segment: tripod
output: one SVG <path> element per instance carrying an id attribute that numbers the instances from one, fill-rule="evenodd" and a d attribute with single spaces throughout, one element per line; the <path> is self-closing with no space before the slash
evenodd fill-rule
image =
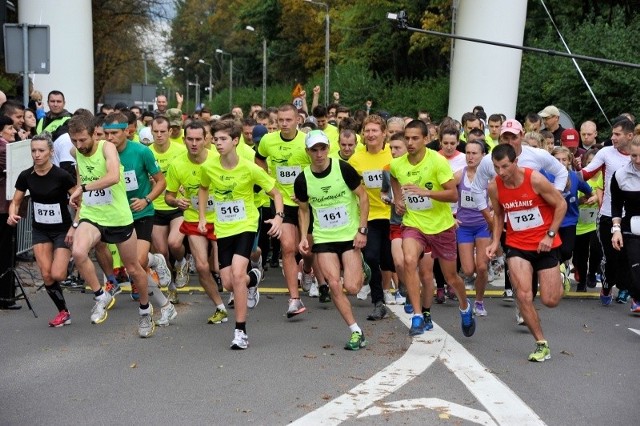
<path id="1" fill-rule="evenodd" d="M 12 231 L 11 244 L 11 266 L 4 272 L 0 276 L 0 280 L 9 274 L 13 281 L 13 285 L 19 289 L 19 293 L 12 298 L 0 298 L 0 302 L 15 302 L 24 299 L 28 307 L 32 312 L 35 318 L 38 317 L 32 306 L 23 286 L 23 282 L 19 275 L 17 274 L 15 266 L 16 250 L 16 234 L 17 230 L 13 227 Z"/>

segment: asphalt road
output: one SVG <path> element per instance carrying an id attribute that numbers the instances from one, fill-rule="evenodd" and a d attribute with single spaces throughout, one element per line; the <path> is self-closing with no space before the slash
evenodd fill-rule
<path id="1" fill-rule="evenodd" d="M 90 325 L 91 295 L 78 292 L 66 293 L 73 323 L 62 328 L 50 329 L 46 323 L 55 315 L 54 307 L 45 292 L 27 288 L 39 319 L 24 308 L 20 311 L 0 311 L 0 425 L 37 424 L 251 424 L 372 424 L 384 421 L 393 424 L 543 424 L 556 425 L 633 423 L 640 390 L 637 372 L 639 366 L 640 318 L 628 314 L 629 305 L 602 307 L 596 298 L 567 297 L 556 309 L 540 308 L 541 322 L 552 351 L 552 360 L 539 364 L 526 361 L 535 345 L 525 327 L 515 325 L 514 306 L 497 297 L 486 300 L 489 316 L 477 319 L 477 333 L 469 339 L 462 336 L 456 304 L 450 301 L 432 308 L 436 329 L 412 340 L 408 335 L 408 317 L 399 306 L 390 308 L 397 313 L 380 322 L 365 321 L 371 303 L 351 298 L 356 318 L 370 345 L 356 353 L 342 349 L 350 333 L 332 304 L 320 305 L 316 299 L 303 298 L 309 311 L 292 319 L 286 319 L 287 296 L 281 294 L 282 280 L 279 270 L 268 271 L 260 303 L 250 314 L 247 327 L 251 347 L 245 351 L 230 351 L 234 319 L 223 325 L 207 325 L 206 320 L 214 309 L 202 293 L 181 294 L 177 318 L 170 327 L 159 328 L 150 340 L 137 337 L 137 308 L 126 293 L 121 294 L 104 324 Z"/>

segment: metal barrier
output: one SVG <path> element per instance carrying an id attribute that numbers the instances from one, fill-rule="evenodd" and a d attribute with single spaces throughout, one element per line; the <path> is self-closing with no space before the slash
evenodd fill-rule
<path id="1" fill-rule="evenodd" d="M 17 232 L 16 255 L 20 255 L 32 250 L 32 209 L 33 211 L 32 203 L 30 197 L 27 197 L 26 199 L 28 207 L 27 208 L 27 214 L 19 222 L 17 226 Z"/>

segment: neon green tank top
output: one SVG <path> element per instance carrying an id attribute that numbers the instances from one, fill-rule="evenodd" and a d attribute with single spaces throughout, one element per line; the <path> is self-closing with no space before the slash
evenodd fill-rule
<path id="1" fill-rule="evenodd" d="M 359 226 L 360 214 L 359 205 L 357 197 L 349 188 L 343 178 L 338 162 L 331 160 L 331 170 L 325 178 L 316 178 L 308 166 L 303 171 L 307 184 L 307 190 L 309 198 L 309 203 L 313 211 L 314 220 L 313 229 L 314 243 L 341 242 L 353 240 Z"/>
<path id="2" fill-rule="evenodd" d="M 133 217 L 128 203 L 124 181 L 124 167 L 119 165 L 120 181 L 116 184 L 110 187 L 99 190 L 94 190 L 83 193 L 79 219 L 85 219 L 103 226 L 125 226 L 133 223 Z M 103 150 L 103 146 L 106 141 L 102 140 L 97 142 L 98 148 L 94 154 L 88 157 L 78 153 L 77 162 L 81 183 L 86 184 L 97 180 L 106 175 L 107 169 Z"/>

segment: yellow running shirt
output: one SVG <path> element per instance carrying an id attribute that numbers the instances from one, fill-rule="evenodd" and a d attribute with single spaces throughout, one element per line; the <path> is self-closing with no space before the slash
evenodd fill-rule
<path id="1" fill-rule="evenodd" d="M 179 194 L 182 187 L 184 197 L 190 201 L 190 206 L 182 213 L 186 222 L 199 222 L 198 201 L 198 192 L 201 180 L 201 170 L 205 163 L 211 162 L 214 157 L 208 152 L 208 158 L 201 164 L 196 164 L 191 162 L 186 152 L 177 158 L 170 164 L 166 175 L 167 191 Z M 212 192 L 214 188 L 210 188 L 210 193 L 206 218 L 208 223 L 213 223 L 215 215 Z"/>
<path id="2" fill-rule="evenodd" d="M 384 148 L 375 155 L 366 150 L 356 151 L 350 158 L 348 162 L 358 173 L 362 178 L 369 200 L 369 213 L 368 220 L 383 219 L 389 220 L 391 215 L 390 206 L 382 201 L 380 193 L 382 185 L 382 173 L 392 160 L 392 156 L 388 144 Z"/>

